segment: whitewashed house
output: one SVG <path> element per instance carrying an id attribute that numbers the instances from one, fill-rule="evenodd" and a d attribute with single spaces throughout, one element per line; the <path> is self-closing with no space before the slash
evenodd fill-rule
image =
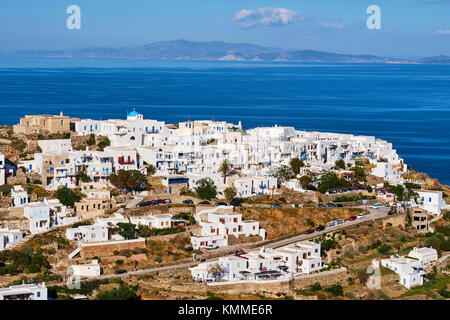
<path id="1" fill-rule="evenodd" d="M 151 214 L 153 215 L 138 217 L 130 217 L 130 222 L 134 224 L 138 227 L 141 225 L 147 226 L 152 229 L 160 229 L 169 228 L 171 227 L 172 215 L 170 214 Z"/>
<path id="2" fill-rule="evenodd" d="M 85 226 L 80 226 L 76 228 L 68 228 L 66 231 L 66 238 L 70 240 L 83 241 L 87 242 L 91 242 L 108 241 L 109 239 L 109 235 L 108 228 L 103 225 L 83 225 Z"/>
<path id="3" fill-rule="evenodd" d="M 321 245 L 310 241 L 303 241 L 280 248 L 274 250 L 281 255 L 283 260 L 288 268 L 289 271 L 293 273 L 301 273 L 308 274 L 315 271 L 319 271 L 323 267 L 321 257 Z"/>
<path id="4" fill-rule="evenodd" d="M 40 284 L 30 284 L 14 285 L 4 288 L 0 288 L 0 300 L 47 300 L 47 288 L 44 282 Z"/>
<path id="5" fill-rule="evenodd" d="M 11 190 L 11 195 L 12 201 L 11 205 L 14 207 L 21 207 L 29 202 L 29 196 L 27 192 L 22 186 L 18 185 L 14 185 L 12 189 Z"/>
<path id="6" fill-rule="evenodd" d="M 102 269 L 98 262 L 98 260 L 92 260 L 90 264 L 82 264 L 72 265 L 67 269 L 68 274 L 75 276 L 82 277 L 96 277 L 101 275 L 102 271 Z"/>
<path id="7" fill-rule="evenodd" d="M 414 200 L 419 206 L 419 207 L 435 215 L 439 216 L 441 215 L 441 211 L 446 209 L 447 207 L 445 200 L 443 198 L 443 191 L 425 190 L 414 190 L 418 193 L 418 197 Z"/>
<path id="8" fill-rule="evenodd" d="M 12 246 L 23 238 L 23 232 L 20 230 L 0 229 L 0 251 L 6 249 L 7 249 Z"/>
<path id="9" fill-rule="evenodd" d="M 215 208 L 205 210 L 196 215 L 196 219 L 201 227 L 201 231 L 200 235 L 194 236 L 191 237 L 191 242 L 194 248 L 220 247 L 228 245 L 228 237 L 231 236 L 240 237 L 261 236 L 264 241 L 265 237 L 265 230 L 259 228 L 259 222 L 251 220 L 243 221 L 240 213 L 233 212 L 233 206 L 220 206 Z"/>
<path id="10" fill-rule="evenodd" d="M 420 248 L 414 247 L 413 250 L 408 253 L 408 257 L 411 257 L 416 259 L 422 263 L 424 265 L 430 264 L 430 263 L 435 261 L 438 259 L 438 255 L 437 250 L 431 247 L 430 248 L 426 247 Z"/>
<path id="11" fill-rule="evenodd" d="M 423 279 L 426 274 L 424 270 L 421 262 L 417 260 L 403 257 L 396 256 L 392 256 L 388 259 L 381 259 L 381 265 L 392 270 L 397 273 L 400 277 L 400 282 L 406 289 L 410 289 L 415 286 L 419 286 L 423 284 Z"/>

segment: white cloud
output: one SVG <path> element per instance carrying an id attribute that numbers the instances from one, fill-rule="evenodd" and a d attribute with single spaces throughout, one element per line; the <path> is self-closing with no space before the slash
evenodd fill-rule
<path id="1" fill-rule="evenodd" d="M 438 30 L 436 33 L 436 34 L 441 35 L 450 35 L 450 29 L 446 30 Z"/>
<path id="2" fill-rule="evenodd" d="M 250 28 L 254 27 L 258 25 L 271 26 L 282 26 L 287 25 L 298 22 L 304 20 L 306 16 L 298 12 L 289 9 L 283 8 L 277 8 L 265 7 L 254 10 L 248 9 L 244 9 L 236 13 L 234 20 L 240 27 L 245 28 Z"/>
<path id="3" fill-rule="evenodd" d="M 322 22 L 321 24 L 322 28 L 329 29 L 342 30 L 344 27 L 344 25 L 340 23 L 336 22 Z"/>

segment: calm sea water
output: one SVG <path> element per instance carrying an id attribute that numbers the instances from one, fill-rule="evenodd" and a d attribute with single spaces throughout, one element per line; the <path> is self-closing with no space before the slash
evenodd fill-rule
<path id="1" fill-rule="evenodd" d="M 97 119 L 122 118 L 134 108 L 148 118 L 163 120 L 169 123 L 190 119 L 212 119 L 236 122 L 240 120 L 245 128 L 259 126 L 286 125 L 301 129 L 372 135 L 392 142 L 400 155 L 414 168 L 439 179 L 441 183 L 450 184 L 450 66 L 442 65 L 337 64 L 253 63 L 241 62 L 207 62 L 120 60 L 32 59 L 0 59 L 0 101 L 1 123 L 10 125 L 18 122 L 24 114 L 57 114 L 62 109 L 65 114 L 76 117 Z"/>

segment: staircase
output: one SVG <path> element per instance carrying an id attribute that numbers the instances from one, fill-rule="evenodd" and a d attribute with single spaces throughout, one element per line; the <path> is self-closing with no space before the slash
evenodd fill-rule
<path id="1" fill-rule="evenodd" d="M 81 251 L 81 247 L 77 247 L 75 250 L 68 255 L 68 258 L 71 259 Z"/>

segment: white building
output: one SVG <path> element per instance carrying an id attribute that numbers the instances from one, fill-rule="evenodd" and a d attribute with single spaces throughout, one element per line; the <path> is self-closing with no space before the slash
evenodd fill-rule
<path id="1" fill-rule="evenodd" d="M 417 259 L 424 265 L 430 264 L 432 262 L 437 260 L 438 259 L 438 255 L 437 250 L 436 250 L 431 247 L 430 248 L 426 247 L 420 248 L 414 247 L 413 250 L 408 253 L 408 257 L 411 257 Z"/>
<path id="2" fill-rule="evenodd" d="M 415 200 L 416 203 L 418 203 L 419 207 L 435 215 L 440 216 L 442 210 L 445 210 L 447 206 L 445 201 L 443 198 L 443 191 L 425 190 L 415 190 L 419 196 Z"/>
<path id="3" fill-rule="evenodd" d="M 0 251 L 6 249 L 7 249 L 12 246 L 23 238 L 23 235 L 22 231 L 18 230 L 2 229 L 0 229 Z"/>
<path id="4" fill-rule="evenodd" d="M 191 242 L 194 248 L 220 247 L 228 245 L 228 239 L 231 235 L 237 238 L 242 237 L 257 236 L 261 236 L 264 241 L 265 237 L 265 230 L 259 228 L 259 222 L 251 220 L 242 220 L 242 215 L 233 211 L 233 206 L 219 206 L 212 209 L 205 210 L 195 215 L 197 221 L 201 227 L 201 231 L 200 235 L 194 236 L 191 237 Z"/>
<path id="5" fill-rule="evenodd" d="M 377 162 L 375 168 L 373 168 L 371 174 L 378 177 L 382 178 L 386 181 L 394 185 L 397 185 L 400 181 L 401 179 L 399 170 L 393 167 L 392 163 L 386 162 Z"/>
<path id="6" fill-rule="evenodd" d="M 103 225 L 83 225 L 85 226 L 80 226 L 76 228 L 68 228 L 66 231 L 66 238 L 70 240 L 83 241 L 87 242 L 91 242 L 108 241 L 109 239 L 109 235 L 108 228 Z"/>
<path id="7" fill-rule="evenodd" d="M 153 215 L 138 217 L 130 217 L 130 222 L 134 224 L 138 227 L 141 225 L 147 226 L 152 229 L 160 229 L 169 228 L 171 227 L 172 215 L 170 214 L 151 214 Z"/>
<path id="8" fill-rule="evenodd" d="M 0 288 L 0 300 L 47 300 L 47 289 L 44 282 L 40 284 L 29 284 L 15 285 L 4 288 Z"/>
<path id="9" fill-rule="evenodd" d="M 29 203 L 29 197 L 27 192 L 22 186 L 18 185 L 14 185 L 11 191 L 12 203 L 11 205 L 14 207 L 21 207 L 25 204 Z"/>
<path id="10" fill-rule="evenodd" d="M 293 273 L 303 273 L 308 274 L 312 272 L 320 270 L 323 266 L 322 267 L 321 252 L 321 245 L 310 241 L 305 241 L 289 245 L 275 250 L 275 251 L 281 255 L 287 266 L 289 271 Z"/>
<path id="11" fill-rule="evenodd" d="M 74 276 L 83 277 L 96 277 L 101 275 L 102 271 L 102 269 L 98 262 L 98 260 L 92 260 L 90 264 L 82 264 L 72 265 L 68 268 L 67 272 L 72 275 Z"/>
<path id="12" fill-rule="evenodd" d="M 423 284 L 423 278 L 426 274 L 424 270 L 421 262 L 417 260 L 403 257 L 396 256 L 392 256 L 388 259 L 381 259 L 381 265 L 392 270 L 397 273 L 400 277 L 400 282 L 405 288 L 410 289 L 415 286 L 419 286 Z"/>
<path id="13" fill-rule="evenodd" d="M 6 175 L 5 162 L 5 158 L 4 154 L 0 153 L 0 185 L 4 185 L 6 182 Z"/>
<path id="14" fill-rule="evenodd" d="M 299 274 L 309 274 L 310 272 L 319 271 L 323 267 L 320 254 L 320 245 L 309 241 L 297 243 L 276 249 L 266 248 L 263 247 L 258 250 L 236 256 L 230 256 L 222 257 L 216 262 L 212 262 L 202 263 L 197 266 L 190 269 L 192 277 L 195 281 L 225 281 L 229 282 L 238 281 L 258 281 L 271 280 L 284 281 L 292 279 L 293 276 Z M 212 270 L 217 264 L 222 271 L 216 279 L 212 273 Z"/>

